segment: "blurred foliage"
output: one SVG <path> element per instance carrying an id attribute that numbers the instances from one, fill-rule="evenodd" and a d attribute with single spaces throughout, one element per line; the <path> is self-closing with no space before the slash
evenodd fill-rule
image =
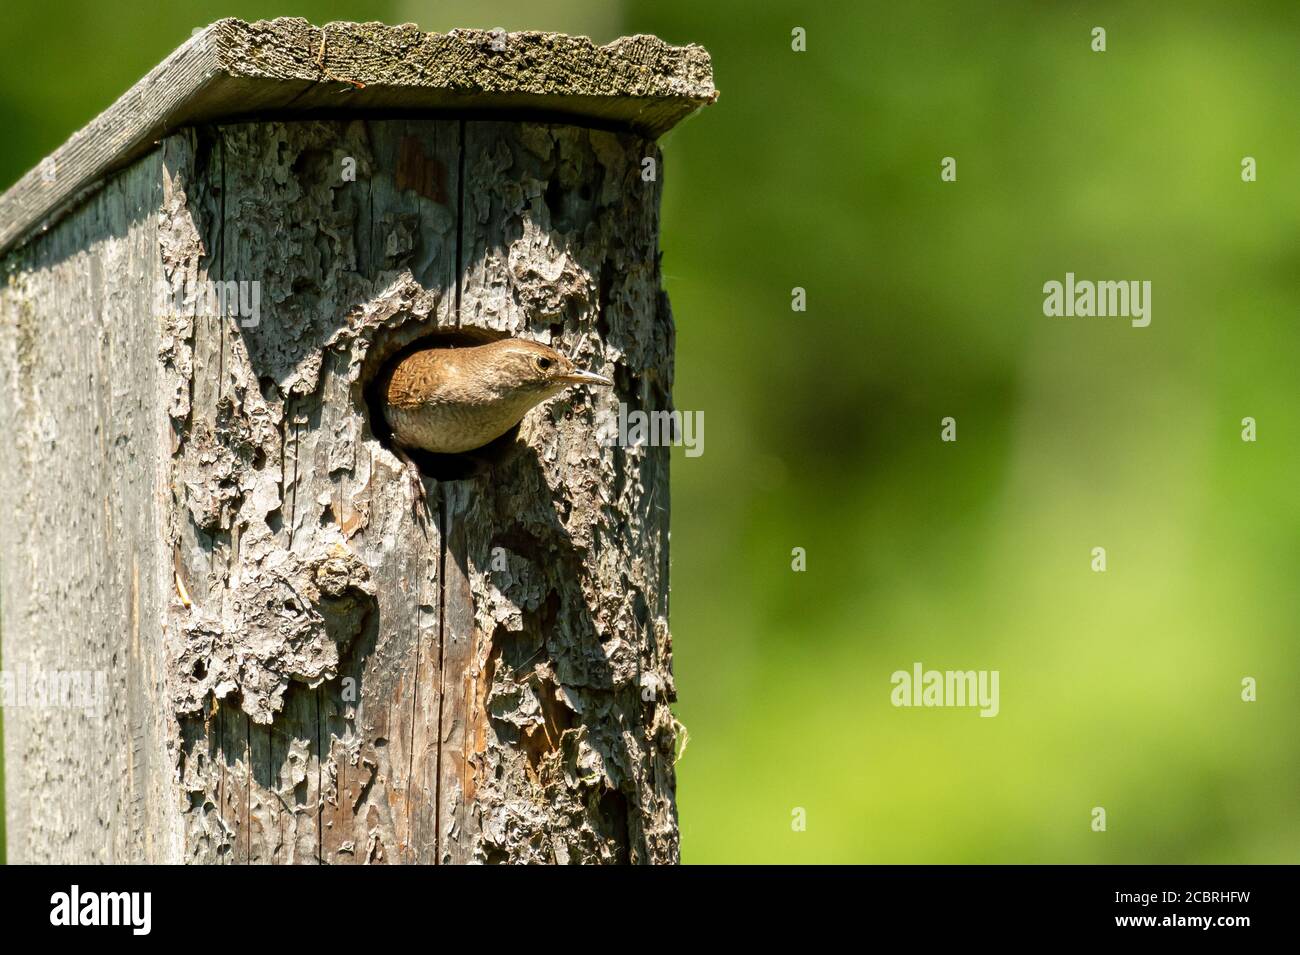
<path id="1" fill-rule="evenodd" d="M 223 15 L 414 21 L 429 30 L 462 26 L 557 29 L 597 36 L 646 31 L 711 50 L 721 100 L 665 137 L 664 269 L 678 324 L 677 405 L 707 417 L 703 457 L 674 456 L 673 630 L 680 714 L 692 742 L 677 768 L 685 862 L 1300 862 L 1297 622 L 1300 617 L 1300 424 L 1297 403 L 1300 190 L 1287 177 L 1300 150 L 1293 110 L 1300 11 L 1294 4 L 764 3 L 633 0 L 618 21 L 607 3 L 213 3 L 135 8 L 82 2 L 9 4 L 0 49 L 0 120 L 6 132 L 0 180 L 11 181 L 113 99 L 197 26 Z M 937 669 L 999 669 L 1002 713 L 892 708 L 889 675 L 915 661 Z M 1043 317 L 1042 284 L 1070 271 L 1082 278 L 1151 280 L 1153 323 Z M 1258 158 L 1259 182 L 1240 182 L 1242 156 Z M 941 157 L 957 157 L 958 182 L 939 182 Z M 1107 808 L 1109 832 L 1089 831 L 1091 807 Z M 959 441 L 940 443 L 939 420 L 957 418 Z M 1258 678 L 1259 702 L 1240 702 L 1240 680 Z M 791 287 L 808 289 L 808 312 L 790 312 Z M 1259 421 L 1259 442 L 1240 441 L 1241 417 Z M 1090 571 L 1092 547 L 1107 547 L 1109 571 Z M 1090 51 L 1090 30 L 1107 28 L 1108 52 Z M 807 29 L 808 52 L 790 51 L 793 26 Z M 794 546 L 807 548 L 808 572 L 790 571 Z M 793 808 L 807 810 L 807 831 L 791 831 Z"/>

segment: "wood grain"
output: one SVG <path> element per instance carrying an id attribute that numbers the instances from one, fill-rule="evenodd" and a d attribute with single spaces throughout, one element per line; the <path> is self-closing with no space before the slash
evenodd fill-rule
<path id="1" fill-rule="evenodd" d="M 55 229 L 7 256 L 0 300 L 0 410 L 16 451 L 1 463 L 0 537 L 10 558 L 0 565 L 5 666 L 99 670 L 108 676 L 108 713 L 98 718 L 51 708 L 5 713 L 10 850 L 13 861 L 184 861 L 210 863 L 671 862 L 678 860 L 668 605 L 668 448 L 605 446 L 596 426 L 620 404 L 652 411 L 671 407 L 673 329 L 658 265 L 659 179 L 643 177 L 644 159 L 663 160 L 649 137 L 566 125 L 473 120 L 333 119 L 218 124 L 179 131 L 114 178 Z M 365 387 L 386 356 L 430 333 L 531 337 L 617 379 L 613 391 L 572 390 L 531 411 L 491 465 L 460 480 L 426 478 L 418 501 L 372 418 Z M 203 313 L 190 298 L 158 300 L 158 283 L 193 291 L 207 282 L 257 284 L 261 316 Z"/>

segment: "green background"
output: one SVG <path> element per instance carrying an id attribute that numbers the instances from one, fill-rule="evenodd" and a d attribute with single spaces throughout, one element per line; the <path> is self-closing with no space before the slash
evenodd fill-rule
<path id="1" fill-rule="evenodd" d="M 1300 125 L 1295 122 L 1300 11 L 1295 4 L 912 3 L 570 2 L 117 4 L 8 2 L 0 32 L 0 183 L 15 181 L 201 25 L 221 16 L 343 19 L 586 33 L 601 41 L 639 31 L 709 48 L 721 100 L 665 137 L 664 271 L 678 326 L 677 407 L 706 415 L 704 456 L 673 455 L 673 628 L 680 717 L 691 737 L 678 769 L 684 862 L 1300 862 L 1300 760 L 1297 638 L 1300 562 L 1297 283 L 1300 279 Z M 1001 713 L 891 707 L 889 674 L 917 661 L 930 668 L 1000 670 Z M 1070 272 L 1087 279 L 1152 281 L 1152 325 L 1138 330 L 1122 319 L 1044 317 L 1042 284 Z M 1241 157 L 1258 159 L 1259 182 L 1241 182 Z M 957 419 L 958 442 L 939 441 L 942 417 Z M 791 287 L 807 288 L 808 311 L 791 312 Z M 957 182 L 939 181 L 943 156 L 957 158 Z M 1107 28 L 1107 52 L 1090 51 L 1092 27 Z M 1258 420 L 1259 441 L 1241 441 L 1241 418 Z M 792 27 L 807 29 L 808 52 L 791 52 Z M 1258 679 L 1258 702 L 1240 700 L 1244 676 Z M 791 548 L 807 548 L 807 572 L 791 571 Z M 1107 809 L 1107 832 L 1090 830 L 1094 806 Z M 1107 572 L 1090 569 L 1095 546 L 1107 548 Z M 807 812 L 805 832 L 790 825 L 796 807 Z"/>

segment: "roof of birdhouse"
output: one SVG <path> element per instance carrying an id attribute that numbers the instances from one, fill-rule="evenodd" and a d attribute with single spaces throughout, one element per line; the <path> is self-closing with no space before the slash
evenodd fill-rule
<path id="1" fill-rule="evenodd" d="M 655 138 L 716 97 L 709 54 L 697 45 L 678 47 L 648 35 L 625 37 L 599 47 L 588 38 L 553 33 L 458 30 L 445 34 L 424 33 L 415 25 L 391 26 L 378 23 L 332 23 L 319 27 L 295 17 L 250 23 L 225 18 L 198 31 L 114 103 L 0 197 L 0 253 L 49 226 L 112 173 L 150 150 L 167 132 L 186 125 L 263 118 L 304 118 L 357 113 L 538 119 L 625 129 Z"/>

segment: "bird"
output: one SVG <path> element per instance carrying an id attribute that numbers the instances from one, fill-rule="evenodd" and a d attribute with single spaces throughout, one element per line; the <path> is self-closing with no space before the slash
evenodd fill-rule
<path id="1" fill-rule="evenodd" d="M 459 454 L 481 448 L 513 428 L 529 410 L 575 384 L 613 386 L 611 378 L 578 368 L 573 361 L 551 348 L 533 341 L 509 338 L 471 347 L 431 347 L 419 349 L 399 359 L 380 381 L 383 415 L 402 461 L 418 475 L 418 470 L 407 452 L 414 450 L 444 454 Z"/>

